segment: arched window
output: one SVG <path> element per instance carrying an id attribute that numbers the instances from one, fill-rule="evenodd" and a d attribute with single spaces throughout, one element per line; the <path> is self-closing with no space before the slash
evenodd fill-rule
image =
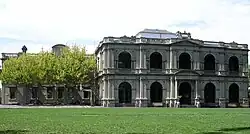
<path id="1" fill-rule="evenodd" d="M 191 69 L 191 58 L 189 54 L 187 53 L 182 53 L 179 57 L 179 69 Z"/>
<path id="2" fill-rule="evenodd" d="M 132 101 L 132 89 L 131 85 L 127 82 L 122 82 L 119 86 L 119 103 L 131 103 Z"/>
<path id="3" fill-rule="evenodd" d="M 204 61 L 204 70 L 206 70 L 215 71 L 215 59 L 213 55 L 209 54 L 205 56 Z"/>
<path id="4" fill-rule="evenodd" d="M 212 83 L 207 83 L 204 90 L 204 102 L 207 103 L 215 103 L 216 95 L 216 88 L 214 84 Z"/>
<path id="5" fill-rule="evenodd" d="M 232 72 L 238 72 L 239 70 L 239 62 L 237 57 L 236 56 L 232 56 L 231 58 L 230 56 L 229 63 L 229 71 Z"/>
<path id="6" fill-rule="evenodd" d="M 179 92 L 179 96 L 181 96 L 180 100 L 180 104 L 183 105 L 183 104 L 186 105 L 190 105 L 191 103 L 191 93 L 192 89 L 191 85 L 187 82 L 182 82 L 184 83 L 181 83 L 178 90 Z"/>
<path id="7" fill-rule="evenodd" d="M 162 93 L 163 91 L 162 86 L 159 82 L 155 82 L 151 84 L 150 89 L 150 98 L 152 103 L 157 102 L 162 102 Z"/>
<path id="8" fill-rule="evenodd" d="M 229 103 L 239 103 L 239 86 L 236 84 L 234 83 L 230 85 L 229 90 Z"/>
<path id="9" fill-rule="evenodd" d="M 162 69 L 162 55 L 160 53 L 156 52 L 155 52 L 151 54 L 150 57 L 150 68 L 157 69 Z"/>
<path id="10" fill-rule="evenodd" d="M 131 69 L 131 55 L 127 52 L 121 52 L 118 57 L 118 68 L 122 68 Z"/>

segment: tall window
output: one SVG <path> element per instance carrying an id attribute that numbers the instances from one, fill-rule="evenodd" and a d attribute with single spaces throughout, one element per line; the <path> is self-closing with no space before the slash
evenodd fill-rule
<path id="1" fill-rule="evenodd" d="M 33 87 L 31 90 L 31 98 L 33 99 L 37 98 L 37 94 L 38 88 L 37 87 Z"/>
<path id="2" fill-rule="evenodd" d="M 84 98 L 88 98 L 86 99 L 90 98 L 90 92 L 88 91 L 83 91 L 84 97 Z"/>
<path id="3" fill-rule="evenodd" d="M 17 87 L 11 87 L 9 88 L 10 92 L 10 99 L 16 99 L 16 97 Z"/>
<path id="4" fill-rule="evenodd" d="M 239 61 L 237 57 L 236 56 L 232 56 L 231 58 L 230 56 L 229 63 L 229 71 L 232 72 L 238 72 L 239 70 Z"/>
<path id="5" fill-rule="evenodd" d="M 58 97 L 59 99 L 63 98 L 64 88 L 60 87 L 58 89 Z"/>
<path id="6" fill-rule="evenodd" d="M 213 55 L 209 54 L 205 56 L 204 61 L 204 70 L 215 71 L 215 59 Z"/>
<path id="7" fill-rule="evenodd" d="M 47 87 L 47 97 L 48 99 L 53 98 L 53 87 Z"/>
<path id="8" fill-rule="evenodd" d="M 127 52 L 121 52 L 118 57 L 118 68 L 122 68 L 131 69 L 131 55 Z"/>
<path id="9" fill-rule="evenodd" d="M 189 54 L 184 52 L 185 53 L 182 53 L 179 57 L 179 69 L 191 69 L 191 58 Z"/>
<path id="10" fill-rule="evenodd" d="M 150 57 L 150 68 L 153 69 L 162 69 L 162 55 L 160 53 L 156 52 L 155 52 L 151 54 Z"/>

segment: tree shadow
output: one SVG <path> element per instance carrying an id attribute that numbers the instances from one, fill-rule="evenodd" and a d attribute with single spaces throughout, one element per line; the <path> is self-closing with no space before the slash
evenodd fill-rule
<path id="1" fill-rule="evenodd" d="M 216 131 L 210 132 L 202 132 L 198 134 L 225 134 L 225 132 L 234 132 L 243 131 L 250 130 L 250 127 L 238 127 L 234 128 L 226 128 L 220 129 Z"/>
<path id="2" fill-rule="evenodd" d="M 28 132 L 28 130 L 0 130 L 0 134 L 24 134 Z"/>
<path id="3" fill-rule="evenodd" d="M 218 130 L 220 131 L 226 131 L 224 132 L 233 131 L 239 131 L 250 130 L 250 127 L 238 127 L 234 128 L 226 128 Z"/>
<path id="4" fill-rule="evenodd" d="M 201 132 L 203 133 L 198 133 L 201 134 L 226 134 L 223 132 Z"/>

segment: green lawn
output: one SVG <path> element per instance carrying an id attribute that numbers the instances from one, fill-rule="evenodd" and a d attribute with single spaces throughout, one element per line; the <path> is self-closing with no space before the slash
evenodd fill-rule
<path id="1" fill-rule="evenodd" d="M 181 109 L 159 108 L 105 108 L 59 109 L 54 109 L 0 109 L 0 134 L 8 133 L 9 134 L 27 133 L 31 134 L 54 133 L 52 134 L 59 133 L 71 134 L 96 133 L 100 134 L 109 133 L 115 133 L 119 134 L 126 133 L 135 133 L 158 134 L 162 133 L 167 134 L 230 134 L 250 134 L 250 109 Z"/>

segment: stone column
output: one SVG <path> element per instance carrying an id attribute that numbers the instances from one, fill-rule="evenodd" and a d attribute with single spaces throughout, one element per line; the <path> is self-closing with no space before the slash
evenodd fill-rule
<path id="1" fill-rule="evenodd" d="M 111 89 L 111 84 L 110 80 L 107 80 L 108 88 L 108 90 L 107 93 L 108 91 L 107 98 L 110 99 L 112 94 Z"/>
<path id="2" fill-rule="evenodd" d="M 110 57 L 111 61 L 110 59 L 111 64 L 111 68 L 115 68 L 114 63 L 114 52 L 112 48 L 110 51 Z"/>
<path id="3" fill-rule="evenodd" d="M 198 80 L 196 80 L 195 83 L 195 98 L 198 98 Z"/>
<path id="4" fill-rule="evenodd" d="M 178 94 L 178 85 L 176 77 L 174 81 L 175 81 L 175 90 L 174 103 L 174 107 L 177 107 L 175 108 L 179 107 L 179 103 Z"/>
<path id="5" fill-rule="evenodd" d="M 170 77 L 170 98 L 169 107 L 173 107 L 174 103 L 173 98 L 175 93 L 174 92 L 174 86 L 173 79 L 174 78 Z"/>
<path id="6" fill-rule="evenodd" d="M 169 69 L 172 69 L 173 67 L 173 53 L 171 49 L 170 51 L 169 54 L 170 52 L 169 57 L 170 57 L 169 60 Z M 170 70 L 170 72 L 171 72 L 171 71 Z"/>
<path id="7" fill-rule="evenodd" d="M 224 80 L 222 81 L 220 81 L 220 94 L 219 101 L 219 105 L 221 108 L 225 108 L 226 106 L 226 102 L 225 93 L 225 89 Z"/>
<path id="8" fill-rule="evenodd" d="M 168 56 L 165 56 L 165 69 L 169 69 L 171 67 L 169 66 L 170 64 L 169 51 L 166 51 L 166 55 Z"/>
<path id="9" fill-rule="evenodd" d="M 147 99 L 148 98 L 147 95 L 147 87 L 145 83 L 144 86 L 143 91 L 144 89 L 143 95 L 144 97 L 143 98 Z"/>
<path id="10" fill-rule="evenodd" d="M 145 63 L 144 57 L 144 53 L 141 45 L 140 48 L 140 53 L 139 51 L 140 59 L 140 68 L 143 69 L 144 67 L 144 61 Z"/>
<path id="11" fill-rule="evenodd" d="M 195 105 L 198 109 L 200 106 L 200 97 L 198 92 L 199 88 L 198 90 L 199 85 L 199 81 L 197 79 L 195 82 Z"/>
<path id="12" fill-rule="evenodd" d="M 98 70 L 99 72 L 102 68 L 102 66 L 101 63 L 102 65 L 101 53 L 100 56 L 98 60 L 99 69 Z"/>
<path id="13" fill-rule="evenodd" d="M 175 69 L 177 69 L 177 60 L 178 56 L 177 58 L 177 52 L 175 50 L 173 53 L 173 62 L 174 60 L 173 67 Z"/>
<path id="14" fill-rule="evenodd" d="M 219 53 L 219 58 L 220 56 L 219 61 L 217 69 L 218 67 L 218 74 L 220 75 L 224 75 L 225 70 L 225 66 L 224 59 L 225 61 L 224 57 L 224 53 Z"/>
<path id="15" fill-rule="evenodd" d="M 142 98 L 144 98 L 144 93 L 145 95 L 144 91 L 145 93 L 144 88 L 144 87 L 142 79 L 140 77 L 140 89 L 139 96 L 140 100 Z"/>
<path id="16" fill-rule="evenodd" d="M 103 52 L 101 52 L 100 55 L 100 70 L 103 70 L 104 65 L 104 61 L 103 58 L 104 60 Z"/>
<path id="17" fill-rule="evenodd" d="M 200 55 L 199 51 L 198 51 L 194 54 L 196 54 L 195 58 L 196 56 L 196 70 L 200 70 L 200 57 L 199 59 Z"/>
<path id="18" fill-rule="evenodd" d="M 178 85 L 176 77 L 175 80 L 175 93 L 174 98 L 177 99 L 178 95 Z"/>
<path id="19" fill-rule="evenodd" d="M 104 102 L 102 102 L 104 107 L 108 106 L 107 105 L 108 91 L 108 84 L 106 79 L 102 80 L 104 81 L 104 87 L 103 92 L 103 96 L 102 101 Z"/>
<path id="20" fill-rule="evenodd" d="M 107 91 L 108 89 L 107 93 L 108 91 L 107 97 L 108 95 L 107 100 L 107 107 L 114 107 L 114 100 L 115 102 L 113 95 L 114 93 L 114 89 L 112 85 L 111 80 L 108 80 L 107 83 L 108 83 L 108 87 Z"/>
<path id="21" fill-rule="evenodd" d="M 107 51 L 108 50 L 104 49 L 103 56 L 104 57 L 103 60 L 104 58 L 103 63 L 103 68 L 106 69 L 107 67 L 107 60 L 108 62 L 107 55 Z"/>
<path id="22" fill-rule="evenodd" d="M 107 63 L 107 68 L 110 68 L 111 66 L 111 62 L 110 49 L 108 48 L 106 52 L 107 52 L 107 59 L 106 57 L 107 61 L 106 60 Z"/>

